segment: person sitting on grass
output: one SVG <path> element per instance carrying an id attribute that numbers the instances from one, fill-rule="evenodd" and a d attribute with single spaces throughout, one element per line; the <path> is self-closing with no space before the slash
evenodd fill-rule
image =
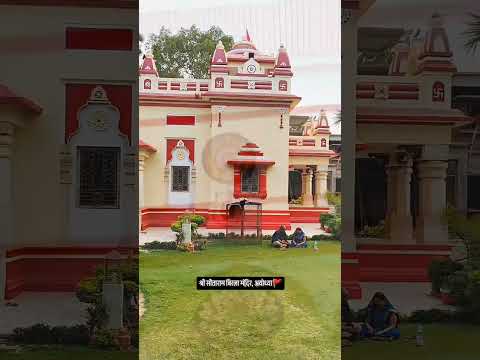
<path id="1" fill-rule="evenodd" d="M 291 240 L 290 246 L 296 248 L 305 248 L 307 247 L 307 243 L 305 234 L 301 228 L 299 227 L 298 226 L 293 234 L 292 242 Z"/>
<path id="2" fill-rule="evenodd" d="M 367 308 L 367 318 L 361 329 L 360 334 L 361 338 L 371 338 L 377 340 L 397 340 L 400 336 L 400 332 L 398 327 L 399 317 L 397 312 L 385 295 L 381 292 L 376 292 L 372 298 Z"/>
<path id="3" fill-rule="evenodd" d="M 288 241 L 288 237 L 286 233 L 285 228 L 282 224 L 279 229 L 275 231 L 273 235 L 272 236 L 272 246 L 274 247 L 283 249 L 288 248 L 289 244 Z"/>

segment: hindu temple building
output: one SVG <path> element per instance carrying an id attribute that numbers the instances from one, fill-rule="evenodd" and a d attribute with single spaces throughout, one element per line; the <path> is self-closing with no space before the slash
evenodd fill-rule
<path id="1" fill-rule="evenodd" d="M 137 28 L 138 24 L 138 3 L 134 1 L 113 2 L 109 1 L 63 1 L 55 2 L 38 0 L 0 5 L 0 17 L 2 25 L 2 46 L 0 88 L 0 300 L 13 298 L 23 292 L 75 291 L 78 281 L 94 273 L 95 266 L 103 265 L 107 254 L 116 249 L 125 257 L 129 251 L 136 251 L 138 242 L 137 189 L 137 88 L 137 66 L 133 66 L 138 56 Z"/>
<path id="2" fill-rule="evenodd" d="M 318 223 L 320 214 L 330 210 L 326 198 L 330 159 L 337 154 L 329 148 L 330 128 L 325 113 L 302 119 L 300 130 L 292 131 L 290 115 L 301 99 L 291 93 L 291 83 L 294 73 L 286 47 L 280 46 L 276 55 L 268 55 L 258 49 L 247 34 L 242 41 L 235 43 L 230 51 L 226 51 L 222 43 L 218 43 L 211 59 L 210 76 L 206 79 L 160 78 L 152 55 L 145 55 L 139 71 L 140 101 L 140 203 L 142 229 L 170 226 L 178 216 L 187 211 L 203 215 L 206 219 L 206 228 L 224 230 L 229 222 L 235 223 L 235 214 L 227 213 L 226 204 L 245 199 L 262 204 L 261 228 L 274 229 L 284 224 L 289 229 L 292 223 L 313 222 Z M 256 209 L 247 213 L 247 223 L 250 215 L 252 225 L 258 214 Z"/>
<path id="3" fill-rule="evenodd" d="M 342 283 L 355 298 L 361 297 L 361 282 L 428 282 L 428 267 L 433 259 L 451 256 L 455 240 L 450 238 L 443 218 L 448 204 L 468 215 L 478 213 L 478 192 L 476 188 L 480 168 L 478 140 L 475 135 L 478 130 L 478 106 L 474 106 L 478 98 L 478 74 L 459 73 L 442 17 L 434 13 L 416 33 L 408 33 L 406 29 L 365 27 L 358 26 L 363 16 L 376 1 L 342 1 L 342 149 L 342 201 L 353 206 L 342 208 Z M 391 53 L 389 60 L 380 54 Z"/>

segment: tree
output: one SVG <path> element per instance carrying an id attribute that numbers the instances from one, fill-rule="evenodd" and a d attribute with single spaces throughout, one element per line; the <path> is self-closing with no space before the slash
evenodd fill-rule
<path id="1" fill-rule="evenodd" d="M 468 52 L 475 53 L 477 49 L 477 47 L 480 43 L 480 14 L 473 13 L 469 13 L 470 20 L 465 24 L 469 27 L 463 33 L 466 39 L 464 45 Z"/>
<path id="2" fill-rule="evenodd" d="M 208 31 L 202 31 L 194 25 L 189 29 L 181 28 L 175 35 L 169 30 L 162 26 L 158 34 L 152 34 L 149 38 L 146 44 L 154 56 L 160 77 L 164 77 L 177 78 L 181 77 L 190 78 L 207 78 L 211 59 L 217 44 L 221 39 L 226 51 L 230 50 L 233 44 L 233 37 L 225 34 L 219 27 L 212 26 Z"/>

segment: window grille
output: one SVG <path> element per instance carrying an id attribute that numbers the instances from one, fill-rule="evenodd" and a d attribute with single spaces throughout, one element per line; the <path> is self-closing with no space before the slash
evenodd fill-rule
<path id="1" fill-rule="evenodd" d="M 259 191 L 259 169 L 257 168 L 246 168 L 242 170 L 241 175 L 242 192 L 247 193 L 258 193 Z"/>
<path id="2" fill-rule="evenodd" d="M 189 174 L 190 170 L 189 166 L 172 166 L 172 191 L 175 192 L 188 192 L 189 190 Z"/>
<path id="3" fill-rule="evenodd" d="M 78 203 L 78 207 L 89 208 L 119 208 L 119 188 L 118 184 L 119 172 L 118 165 L 120 154 L 120 148 L 102 147 L 78 147 L 79 180 Z"/>

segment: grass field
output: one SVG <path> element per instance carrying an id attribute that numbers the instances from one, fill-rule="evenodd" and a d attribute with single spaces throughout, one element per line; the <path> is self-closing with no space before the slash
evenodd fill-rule
<path id="1" fill-rule="evenodd" d="M 140 325 L 140 360 L 247 359 L 251 360 L 270 359 L 335 360 L 340 359 L 340 242 L 324 242 L 319 246 L 320 252 L 315 252 L 311 249 L 290 249 L 286 251 L 253 245 L 213 245 L 204 251 L 192 254 L 175 251 L 161 251 L 141 255 L 140 264 L 141 289 L 144 293 L 146 310 Z M 197 291 L 195 281 L 197 276 L 285 276 L 286 290 L 280 291 Z"/>
<path id="2" fill-rule="evenodd" d="M 416 328 L 415 325 L 405 324 L 401 325 L 402 337 L 400 340 L 392 342 L 383 342 L 363 341 L 354 343 L 352 347 L 342 348 L 342 360 L 355 360 L 359 359 L 380 360 L 463 360 L 476 360 L 480 359 L 480 354 L 478 348 L 478 343 L 480 339 L 480 327 L 476 326 L 460 325 L 424 325 L 424 337 L 425 345 L 422 347 L 417 347 L 414 339 L 410 339 L 415 335 Z"/>
<path id="3" fill-rule="evenodd" d="M 108 351 L 94 350 L 89 348 L 73 347 L 54 347 L 46 348 L 44 347 L 40 348 L 30 347 L 30 349 L 25 349 L 19 352 L 12 352 L 0 351 L 0 359 L 3 360 L 86 360 L 84 359 L 93 360 L 134 360 L 138 359 L 138 352 L 128 352 L 128 353 L 116 351 Z"/>

